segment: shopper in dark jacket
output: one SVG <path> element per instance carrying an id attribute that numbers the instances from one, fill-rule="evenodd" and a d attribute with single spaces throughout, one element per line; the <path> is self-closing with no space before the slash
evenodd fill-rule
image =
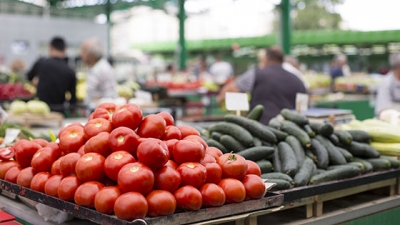
<path id="1" fill-rule="evenodd" d="M 64 112 L 66 103 L 67 104 L 65 96 L 68 91 L 71 95 L 69 102 L 71 109 L 76 103 L 76 77 L 75 73 L 64 60 L 66 55 L 66 43 L 61 37 L 54 37 L 51 41 L 49 47 L 49 58 L 44 59 L 42 58 L 37 61 L 27 75 L 29 80 L 35 83 L 37 82 L 37 97 L 41 100 L 47 103 L 52 111 Z"/>

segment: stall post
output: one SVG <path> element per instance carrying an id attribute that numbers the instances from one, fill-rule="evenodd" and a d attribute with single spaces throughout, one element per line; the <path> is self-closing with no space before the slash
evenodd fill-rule
<path id="1" fill-rule="evenodd" d="M 179 23 L 179 68 L 181 70 L 185 70 L 186 68 L 186 60 L 187 54 L 186 50 L 185 31 L 185 21 L 186 15 L 184 6 L 185 2 L 185 0 L 179 0 L 179 11 L 178 13 Z"/>
<path id="2" fill-rule="evenodd" d="M 282 0 L 280 6 L 279 4 L 280 10 L 280 38 L 279 42 L 283 50 L 286 55 L 289 55 L 291 50 L 291 22 L 290 15 L 291 5 L 290 0 Z"/>

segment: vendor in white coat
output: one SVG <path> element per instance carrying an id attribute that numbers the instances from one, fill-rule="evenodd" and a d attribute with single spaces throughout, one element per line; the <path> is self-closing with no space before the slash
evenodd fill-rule
<path id="1" fill-rule="evenodd" d="M 400 52 L 389 55 L 389 61 L 391 70 L 385 77 L 379 87 L 377 93 L 376 103 L 375 110 L 376 115 L 378 115 L 384 110 L 389 109 L 393 109 L 400 110 Z"/>

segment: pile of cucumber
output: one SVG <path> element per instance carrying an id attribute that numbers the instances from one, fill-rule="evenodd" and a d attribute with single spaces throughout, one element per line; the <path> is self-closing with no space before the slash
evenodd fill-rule
<path id="1" fill-rule="evenodd" d="M 307 185 L 348 178 L 367 173 L 399 167 L 400 161 L 396 159 L 383 157 L 373 148 L 369 144 L 371 139 L 367 132 L 356 130 L 344 131 L 335 129 L 331 123 L 312 123 L 304 116 L 287 109 L 282 109 L 281 114 L 284 120 L 272 119 L 267 126 L 257 122 L 265 109 L 259 104 L 248 114 L 247 118 L 233 115 L 225 115 L 225 121 L 214 124 L 208 129 L 209 137 L 205 140 L 209 146 L 217 147 L 224 152 L 233 152 L 257 163 L 260 167 L 262 173 L 261 177 L 277 184 L 274 190 L 282 190 Z"/>

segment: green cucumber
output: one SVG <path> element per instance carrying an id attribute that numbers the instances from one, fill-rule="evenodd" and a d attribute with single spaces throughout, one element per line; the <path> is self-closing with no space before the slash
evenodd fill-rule
<path id="1" fill-rule="evenodd" d="M 247 114 L 247 118 L 250 119 L 257 121 L 259 121 L 264 111 L 264 106 L 259 104 L 257 105 Z"/>
<path id="2" fill-rule="evenodd" d="M 281 122 L 276 118 L 273 118 L 269 121 L 268 126 L 269 126 L 279 130 L 281 126 Z"/>
<path id="3" fill-rule="evenodd" d="M 219 141 L 229 152 L 233 152 L 236 153 L 242 151 L 246 149 L 241 143 L 231 136 L 226 134 L 225 134 L 220 137 L 220 141 Z"/>
<path id="4" fill-rule="evenodd" d="M 271 173 L 265 173 L 261 175 L 261 178 L 271 180 L 269 179 L 274 179 L 285 180 L 291 184 L 294 184 L 294 182 L 293 178 L 292 178 L 286 174 L 278 172 L 273 172 Z"/>
<path id="5" fill-rule="evenodd" d="M 310 127 L 318 134 L 323 136 L 328 137 L 334 133 L 334 128 L 332 124 L 330 123 L 316 123 L 312 122 L 311 124 L 310 122 Z"/>
<path id="6" fill-rule="evenodd" d="M 365 168 L 364 164 L 363 164 L 360 162 L 350 162 L 345 165 L 351 165 L 356 166 L 362 171 L 360 172 L 364 174 L 366 172 L 366 168 Z"/>
<path id="7" fill-rule="evenodd" d="M 281 162 L 279 156 L 279 152 L 277 146 L 274 146 L 274 153 L 272 157 L 272 161 L 274 170 L 276 172 L 282 172 L 282 167 Z"/>
<path id="8" fill-rule="evenodd" d="M 393 158 L 389 156 L 382 156 L 380 157 L 388 160 L 389 160 L 389 161 L 391 164 L 391 168 L 399 168 L 400 166 L 400 161 L 397 159 Z"/>
<path id="9" fill-rule="evenodd" d="M 328 153 L 329 157 L 329 161 L 331 165 L 342 165 L 347 163 L 346 159 L 345 158 L 342 154 L 326 137 L 319 135 L 317 135 L 316 138 L 326 149 Z"/>
<path id="10" fill-rule="evenodd" d="M 311 178 L 310 183 L 311 184 L 317 184 L 330 181 L 337 180 L 354 177 L 357 176 L 361 174 L 361 170 L 359 168 L 352 166 L 346 166 L 331 170 L 327 171 L 316 175 Z"/>
<path id="11" fill-rule="evenodd" d="M 353 154 L 355 156 L 366 158 L 378 158 L 380 157 L 380 153 L 368 144 L 364 143 L 357 142 L 353 141 L 348 147 L 347 145 L 347 150 Z"/>
<path id="12" fill-rule="evenodd" d="M 348 167 L 355 167 L 361 170 L 358 166 L 345 164 L 346 165 L 333 165 L 328 167 L 327 170 L 327 171 L 334 170 L 339 168 Z"/>
<path id="13" fill-rule="evenodd" d="M 336 147 L 344 157 L 345 158 L 347 162 L 351 162 L 353 158 L 353 156 L 350 152 L 345 149 L 338 147 Z"/>
<path id="14" fill-rule="evenodd" d="M 290 183 L 289 182 L 285 180 L 275 179 L 272 179 L 268 180 L 268 183 L 277 183 L 275 184 L 277 185 L 272 188 L 271 187 L 271 191 L 286 190 L 291 188 L 292 187 Z"/>
<path id="15" fill-rule="evenodd" d="M 296 156 L 293 150 L 290 146 L 290 145 L 285 142 L 280 142 L 278 145 L 279 157 L 282 167 L 282 171 L 292 177 L 296 174 L 298 168 L 297 163 Z"/>
<path id="16" fill-rule="evenodd" d="M 255 137 L 253 137 L 253 145 L 256 147 L 262 146 L 262 142 L 259 138 Z"/>
<path id="17" fill-rule="evenodd" d="M 240 142 L 243 146 L 247 147 L 251 147 L 253 144 L 253 137 L 250 132 L 246 130 L 246 129 L 236 124 L 228 122 L 219 122 L 209 127 L 209 131 L 212 132 L 219 132 L 221 133 L 230 135 Z M 254 121 L 252 121 L 256 123 L 258 122 Z"/>
<path id="18" fill-rule="evenodd" d="M 329 140 L 335 145 L 338 145 L 339 143 L 339 138 L 334 134 L 333 134 L 329 136 Z"/>
<path id="19" fill-rule="evenodd" d="M 206 142 L 206 144 L 210 147 L 215 147 L 222 151 L 224 153 L 229 153 L 229 151 L 219 142 L 213 139 L 208 139 Z"/>
<path id="20" fill-rule="evenodd" d="M 220 139 L 223 134 L 222 134 L 218 132 L 213 132 L 211 135 L 211 139 L 213 139 L 217 141 L 220 141 Z"/>
<path id="21" fill-rule="evenodd" d="M 276 137 L 278 141 L 282 141 L 286 139 L 285 138 L 289 135 L 287 133 L 279 130 L 272 127 L 268 127 L 267 125 L 267 127 Z"/>
<path id="22" fill-rule="evenodd" d="M 363 159 L 357 158 L 358 157 L 353 157 L 352 162 L 358 162 L 362 163 L 365 169 L 365 172 L 363 173 L 368 173 L 373 172 L 373 165 L 369 162 Z"/>
<path id="23" fill-rule="evenodd" d="M 371 139 L 370 135 L 366 132 L 361 130 L 347 130 L 347 131 L 352 137 L 353 141 L 355 141 L 365 143 L 370 143 Z"/>
<path id="24" fill-rule="evenodd" d="M 310 138 L 307 133 L 294 123 L 290 121 L 281 121 L 282 125 L 281 129 L 287 133 L 297 138 L 303 146 L 308 148 L 310 146 L 311 142 Z"/>
<path id="25" fill-rule="evenodd" d="M 316 163 L 318 168 L 326 169 L 329 163 L 329 157 L 327 149 L 317 140 L 315 139 L 311 139 L 311 145 L 310 149 L 312 153 L 316 156 Z"/>
<path id="26" fill-rule="evenodd" d="M 292 149 L 295 155 L 297 162 L 297 169 L 299 169 L 305 159 L 305 153 L 303 148 L 300 142 L 293 136 L 289 135 L 285 140 L 285 142 L 289 144 L 289 145 Z"/>
<path id="27" fill-rule="evenodd" d="M 271 162 L 267 160 L 264 159 L 256 162 L 257 164 L 260 168 L 262 174 L 264 173 L 268 173 L 272 171 L 273 167 Z"/>
<path id="28" fill-rule="evenodd" d="M 225 121 L 238 125 L 250 132 L 253 136 L 260 138 L 262 140 L 272 143 L 276 143 L 277 139 L 273 132 L 264 125 L 256 121 L 247 118 L 234 115 L 226 115 L 225 117 Z"/>
<path id="29" fill-rule="evenodd" d="M 303 126 L 303 128 L 305 131 L 309 136 L 310 137 L 312 138 L 315 137 L 316 134 L 315 133 L 312 129 L 309 124 L 307 124 Z"/>
<path id="30" fill-rule="evenodd" d="M 288 109 L 282 109 L 281 111 L 281 115 L 286 119 L 284 120 L 288 120 L 293 122 L 300 126 L 304 126 L 304 125 L 308 124 L 308 120 L 306 116 L 299 114 L 296 113 Z"/>
<path id="31" fill-rule="evenodd" d="M 317 158 L 310 149 L 305 149 L 305 154 L 307 157 L 311 159 L 316 163 L 318 162 L 318 159 Z"/>
<path id="32" fill-rule="evenodd" d="M 367 159 L 365 160 L 372 164 L 374 173 L 376 171 L 380 171 L 387 170 L 391 168 L 391 164 L 389 160 L 384 158 L 376 158 L 372 159 Z"/>
<path id="33" fill-rule="evenodd" d="M 318 172 L 317 166 L 316 166 L 314 162 L 313 167 L 312 176 L 316 175 Z"/>
<path id="34" fill-rule="evenodd" d="M 260 160 L 269 158 L 273 153 L 274 155 L 274 148 L 272 147 L 261 146 L 259 147 L 252 147 L 239 152 L 237 154 L 242 156 L 243 157 L 248 160 L 254 161 L 255 162 Z"/>
<path id="35" fill-rule="evenodd" d="M 339 139 L 339 142 L 342 144 L 346 145 L 350 145 L 352 141 L 352 137 L 351 134 L 346 131 L 342 130 L 335 130 L 334 133 Z"/>
<path id="36" fill-rule="evenodd" d="M 303 163 L 300 168 L 296 174 L 294 178 L 295 186 L 303 186 L 307 185 L 313 174 L 314 167 L 315 165 L 313 161 L 309 158 L 305 158 L 304 162 Z"/>
<path id="37" fill-rule="evenodd" d="M 326 170 L 322 169 L 317 169 L 317 173 L 315 174 L 320 174 L 326 172 Z"/>

